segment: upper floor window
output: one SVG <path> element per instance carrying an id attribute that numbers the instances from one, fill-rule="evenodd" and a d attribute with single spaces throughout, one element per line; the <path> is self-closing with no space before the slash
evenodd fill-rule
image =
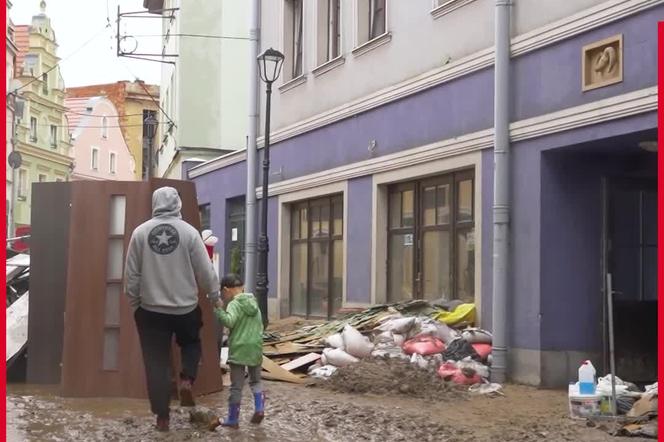
<path id="1" fill-rule="evenodd" d="M 24 199 L 27 197 L 28 177 L 27 170 L 23 169 L 20 169 L 19 172 L 17 193 L 19 198 Z"/>
<path id="2" fill-rule="evenodd" d="M 286 8 L 285 19 L 285 50 L 286 54 L 285 66 L 286 80 L 294 79 L 303 75 L 303 8 L 304 0 L 286 0 L 285 4 Z"/>
<path id="3" fill-rule="evenodd" d="M 35 117 L 31 117 L 30 120 L 30 142 L 34 142 L 38 141 L 37 132 L 37 120 Z"/>
<path id="4" fill-rule="evenodd" d="M 115 174 L 116 172 L 116 153 L 112 152 L 111 152 L 109 156 L 109 171 L 111 174 Z"/>
<path id="5" fill-rule="evenodd" d="M 103 116 L 102 120 L 102 124 L 101 135 L 103 139 L 107 139 L 108 137 L 108 121 L 106 116 Z"/>
<path id="6" fill-rule="evenodd" d="M 96 148 L 92 148 L 91 162 L 91 166 L 92 170 L 98 170 L 99 166 L 99 150 Z"/>
<path id="7" fill-rule="evenodd" d="M 50 144 L 53 148 L 57 147 L 58 138 L 57 133 L 57 126 L 55 125 L 51 125 L 50 128 Z"/>
<path id="8" fill-rule="evenodd" d="M 48 75 L 47 73 L 43 73 L 42 76 L 42 89 L 44 94 L 48 94 L 49 92 Z"/>
<path id="9" fill-rule="evenodd" d="M 386 4 L 387 0 L 358 0 L 357 7 L 357 47 L 379 37 L 387 32 L 386 15 Z"/>
<path id="10" fill-rule="evenodd" d="M 340 56 L 341 52 L 341 0 L 325 0 L 318 3 L 318 21 L 317 44 L 317 64 L 321 65 Z"/>

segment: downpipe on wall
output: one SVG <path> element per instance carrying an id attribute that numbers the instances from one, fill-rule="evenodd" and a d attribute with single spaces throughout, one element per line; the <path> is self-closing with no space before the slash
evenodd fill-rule
<path id="1" fill-rule="evenodd" d="M 509 274 L 509 248 L 510 200 L 509 195 L 510 177 L 509 100 L 510 42 L 510 23 L 512 0 L 495 0 L 495 54 L 494 77 L 494 188 L 493 221 L 493 304 L 492 312 L 493 342 L 491 380 L 502 384 L 506 381 L 508 369 L 507 358 L 507 313 Z"/>

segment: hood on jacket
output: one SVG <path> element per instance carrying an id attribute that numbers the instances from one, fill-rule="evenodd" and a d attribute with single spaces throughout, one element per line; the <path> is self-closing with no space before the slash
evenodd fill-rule
<path id="1" fill-rule="evenodd" d="M 182 202 L 178 192 L 175 188 L 169 187 L 162 187 L 154 191 L 152 198 L 152 213 L 153 217 L 164 216 L 168 216 L 181 218 L 181 214 Z"/>
<path id="2" fill-rule="evenodd" d="M 253 294 L 249 293 L 241 293 L 233 298 L 233 301 L 238 303 L 242 311 L 248 316 L 255 316 L 259 311 L 258 305 L 256 300 Z"/>

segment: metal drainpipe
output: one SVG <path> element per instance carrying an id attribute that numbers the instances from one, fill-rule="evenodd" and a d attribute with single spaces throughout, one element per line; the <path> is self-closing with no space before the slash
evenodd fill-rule
<path id="1" fill-rule="evenodd" d="M 504 383 L 507 376 L 507 316 L 509 261 L 509 193 L 510 173 L 509 107 L 510 27 L 510 19 L 512 0 L 496 0 L 495 21 L 494 113 L 494 193 L 493 216 L 493 306 L 492 313 L 493 335 L 493 357 L 491 377 L 494 382 Z"/>
<path id="2" fill-rule="evenodd" d="M 260 0 L 250 0 L 250 28 L 249 33 L 251 41 L 249 55 L 249 115 L 247 151 L 247 184 L 245 201 L 246 205 L 245 248 L 245 287 L 248 292 L 254 292 L 256 285 L 256 217 L 257 213 L 256 194 L 257 146 L 258 108 L 258 90 L 259 82 L 257 58 L 260 51 Z"/>

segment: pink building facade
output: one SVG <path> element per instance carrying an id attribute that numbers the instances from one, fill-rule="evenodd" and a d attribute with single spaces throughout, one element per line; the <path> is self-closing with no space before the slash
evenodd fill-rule
<path id="1" fill-rule="evenodd" d="M 129 150 L 121 131 L 117 110 L 111 101 L 103 97 L 94 97 L 90 98 L 66 98 L 65 105 L 68 109 L 67 114 L 75 164 L 71 180 L 115 180 L 128 181 L 135 180 L 135 161 Z"/>

